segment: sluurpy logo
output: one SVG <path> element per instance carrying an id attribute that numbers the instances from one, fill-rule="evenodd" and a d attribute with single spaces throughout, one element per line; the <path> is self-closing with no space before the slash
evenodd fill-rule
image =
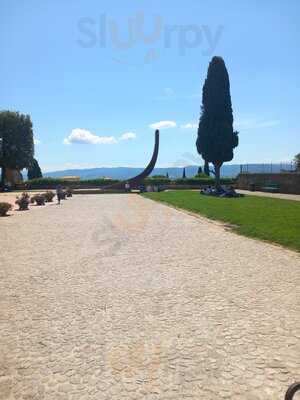
<path id="1" fill-rule="evenodd" d="M 118 53 L 112 58 L 118 62 L 137 65 L 153 62 L 158 59 L 162 51 L 176 48 L 178 56 L 185 56 L 190 49 L 201 49 L 202 56 L 209 56 L 213 54 L 218 44 L 223 33 L 224 25 L 218 25 L 213 28 L 208 25 L 188 24 L 181 24 L 175 25 L 169 24 L 165 24 L 162 16 L 158 15 L 146 20 L 144 12 L 138 12 L 132 17 L 128 17 L 124 25 L 119 23 L 114 19 L 107 16 L 104 12 L 98 18 L 86 17 L 79 18 L 77 26 L 79 35 L 77 39 L 77 44 L 81 47 L 86 49 L 97 48 L 103 49 L 110 46 Z M 130 50 L 141 45 L 145 46 L 142 57 L 137 63 Z M 152 27 L 145 34 L 146 28 L 146 23 Z"/>

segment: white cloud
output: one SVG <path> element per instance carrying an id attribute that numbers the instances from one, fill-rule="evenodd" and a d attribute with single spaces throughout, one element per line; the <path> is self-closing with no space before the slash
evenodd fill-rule
<path id="1" fill-rule="evenodd" d="M 71 144 L 113 144 L 117 143 L 116 137 L 112 136 L 98 136 L 94 134 L 87 130 L 77 128 L 72 130 L 72 131 L 68 137 L 64 139 L 63 143 L 68 145 Z"/>
<path id="2" fill-rule="evenodd" d="M 280 120 L 268 120 L 250 117 L 248 118 L 238 118 L 234 125 L 235 128 L 241 130 L 245 130 L 258 129 L 265 128 L 274 127 L 280 124 Z"/>
<path id="3" fill-rule="evenodd" d="M 150 124 L 149 127 L 149 128 L 154 129 L 164 129 L 173 128 L 177 126 L 176 122 L 175 121 L 171 121 L 165 120 L 167 121 L 161 121 L 154 123 Z"/>
<path id="4" fill-rule="evenodd" d="M 184 129 L 194 129 L 198 128 L 198 124 L 196 123 L 188 123 L 181 125 L 181 128 Z"/>
<path id="5" fill-rule="evenodd" d="M 34 138 L 34 144 L 37 145 L 41 144 L 41 141 L 38 139 Z"/>
<path id="6" fill-rule="evenodd" d="M 136 134 L 132 132 L 127 132 L 123 133 L 120 137 L 120 140 L 131 140 L 136 138 Z"/>

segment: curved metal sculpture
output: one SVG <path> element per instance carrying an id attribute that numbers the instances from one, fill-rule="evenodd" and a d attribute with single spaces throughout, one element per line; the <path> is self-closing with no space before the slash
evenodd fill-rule
<path id="1" fill-rule="evenodd" d="M 295 382 L 297 383 L 292 384 L 288 389 L 285 395 L 285 400 L 292 400 L 294 396 L 297 391 L 300 391 L 300 382 Z"/>
<path id="2" fill-rule="evenodd" d="M 112 189 L 125 189 L 125 185 L 128 183 L 130 185 L 130 189 L 137 188 L 146 177 L 150 175 L 154 168 L 158 157 L 159 145 L 159 130 L 155 130 L 155 143 L 153 152 L 152 157 L 149 163 L 142 173 L 134 177 L 129 179 L 103 188 L 103 190 Z"/>

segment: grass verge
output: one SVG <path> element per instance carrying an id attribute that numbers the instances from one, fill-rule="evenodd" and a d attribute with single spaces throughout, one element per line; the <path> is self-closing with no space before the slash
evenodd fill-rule
<path id="1" fill-rule="evenodd" d="M 273 242 L 300 252 L 300 202 L 295 201 L 253 196 L 248 196 L 240 198 L 219 198 L 204 196 L 195 191 L 168 191 L 164 192 L 143 194 L 143 196 L 158 201 L 186 210 L 203 215 L 208 218 L 225 222 L 233 225 L 233 231 L 243 235 L 268 241 Z"/>

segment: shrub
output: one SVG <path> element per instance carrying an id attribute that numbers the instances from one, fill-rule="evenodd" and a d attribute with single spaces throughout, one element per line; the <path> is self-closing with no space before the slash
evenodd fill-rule
<path id="1" fill-rule="evenodd" d="M 53 198 L 55 197 L 55 193 L 53 191 L 49 191 L 49 189 L 44 195 L 45 201 L 48 202 L 53 202 Z"/>
<path id="2" fill-rule="evenodd" d="M 190 177 L 192 178 L 184 178 L 186 179 L 179 178 L 174 181 L 174 184 L 185 185 L 211 185 L 214 183 L 214 179 L 210 177 L 206 176 L 202 178 Z"/>
<path id="3" fill-rule="evenodd" d="M 74 182 L 69 181 L 55 178 L 42 178 L 38 179 L 30 180 L 25 183 L 27 189 L 55 189 L 59 185 L 67 189 L 77 188 L 98 187 L 96 188 L 109 186 L 116 183 L 121 182 L 120 180 L 108 179 L 98 178 L 100 179 L 94 179 L 82 180 Z M 184 179 L 180 178 L 178 179 L 172 180 L 164 176 L 151 176 L 144 179 L 142 183 L 146 186 L 149 185 L 167 185 L 171 184 L 188 185 L 214 185 L 214 177 L 211 177 L 204 174 L 200 174 L 199 176 Z M 236 180 L 231 178 L 221 178 L 221 184 L 234 184 Z"/>
<path id="4" fill-rule="evenodd" d="M 32 200 L 37 203 L 35 204 L 39 206 L 44 206 L 45 204 L 45 196 L 42 194 L 36 194 L 36 195 L 32 197 L 31 202 Z"/>
<path id="5" fill-rule="evenodd" d="M 237 179 L 236 178 L 224 177 L 226 178 L 221 178 L 220 181 L 221 184 L 226 185 L 233 185 L 237 183 Z"/>
<path id="6" fill-rule="evenodd" d="M 173 181 L 176 186 L 176 184 L 183 185 L 208 185 L 212 185 L 212 187 L 215 183 L 215 178 L 211 177 L 205 175 L 205 177 L 197 178 L 198 177 L 184 179 L 180 178 Z M 236 183 L 236 179 L 232 178 L 221 178 L 219 182 L 223 185 L 232 185 Z"/>
<path id="7" fill-rule="evenodd" d="M 99 179 L 91 179 L 76 181 L 71 181 L 55 178 L 40 178 L 26 181 L 25 184 L 28 189 L 55 189 L 59 185 L 66 187 L 75 187 L 77 188 L 91 186 L 91 187 L 108 186 L 115 183 L 119 182 L 119 180 L 111 179 L 97 178 Z"/>
<path id="8" fill-rule="evenodd" d="M 169 179 L 164 175 L 152 175 L 151 174 L 150 179 Z"/>
<path id="9" fill-rule="evenodd" d="M 166 185 L 171 183 L 172 181 L 168 178 L 164 176 L 151 176 L 149 177 L 148 177 L 143 180 L 143 184 L 147 186 L 148 185 Z"/>
<path id="10" fill-rule="evenodd" d="M 28 209 L 29 204 L 30 200 L 30 197 L 28 193 L 24 192 L 23 192 L 21 196 L 16 198 L 18 199 L 14 202 L 19 206 L 19 211 L 29 210 Z"/>
<path id="11" fill-rule="evenodd" d="M 197 179 L 211 179 L 210 176 L 209 176 L 204 173 L 200 173 L 196 174 L 194 178 Z"/>
<path id="12" fill-rule="evenodd" d="M 8 211 L 12 209 L 12 205 L 10 203 L 4 202 L 0 202 L 0 216 L 6 216 Z"/>

